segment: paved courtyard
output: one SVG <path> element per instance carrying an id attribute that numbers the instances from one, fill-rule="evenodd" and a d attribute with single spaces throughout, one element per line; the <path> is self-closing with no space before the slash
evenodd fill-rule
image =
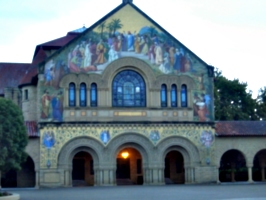
<path id="1" fill-rule="evenodd" d="M 63 188 L 54 188 L 32 189 L 13 189 L 7 190 L 21 194 L 21 200 L 81 200 L 85 199 L 94 200 L 157 200 L 178 200 L 176 199 L 185 200 L 223 200 L 221 199 L 232 200 L 266 200 L 266 184 L 228 184 L 224 185 L 185 185 L 151 186 L 128 186 L 106 187 L 85 187 Z"/>

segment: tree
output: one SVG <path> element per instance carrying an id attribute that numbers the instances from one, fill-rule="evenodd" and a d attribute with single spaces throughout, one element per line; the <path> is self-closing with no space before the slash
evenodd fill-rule
<path id="1" fill-rule="evenodd" d="M 101 32 L 101 38 L 103 38 L 103 30 L 105 29 L 106 25 L 105 24 L 106 22 L 105 21 L 101 23 L 98 27 L 98 28 Z"/>
<path id="2" fill-rule="evenodd" d="M 247 92 L 247 83 L 240 83 L 238 79 L 230 80 L 223 76 L 221 71 L 217 69 L 215 71 L 214 87 L 215 87 L 214 91 L 215 107 L 215 116 L 216 120 L 259 120 L 259 117 L 256 112 L 257 106 L 256 100 L 252 98 L 252 94 L 251 91 Z"/>
<path id="3" fill-rule="evenodd" d="M 261 120 L 266 120 L 266 87 L 265 85 L 263 89 L 262 87 L 259 91 L 259 93 L 257 99 L 258 106 L 257 107 L 257 113 Z"/>
<path id="4" fill-rule="evenodd" d="M 121 29 L 123 26 L 123 24 L 121 24 L 121 20 L 119 19 L 113 19 L 111 23 L 112 23 L 113 31 L 113 36 L 116 32 L 116 30 Z"/>
<path id="5" fill-rule="evenodd" d="M 11 101 L 0 97 L 0 172 L 7 171 L 11 169 L 20 170 L 20 163 L 26 161 L 27 155 L 24 151 L 28 141 L 28 137 L 26 132 L 26 128 L 25 128 L 23 116 L 20 108 Z"/>

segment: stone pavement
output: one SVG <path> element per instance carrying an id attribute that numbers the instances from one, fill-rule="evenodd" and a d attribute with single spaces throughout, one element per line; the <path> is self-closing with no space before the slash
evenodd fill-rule
<path id="1" fill-rule="evenodd" d="M 184 185 L 150 186 L 127 186 L 105 187 L 84 187 L 62 188 L 53 188 L 31 189 L 12 189 L 7 191 L 18 193 L 21 195 L 21 200 L 81 200 L 85 199 L 92 200 L 159 200 L 178 200 L 176 199 L 185 200 L 234 200 L 266 200 L 266 184 L 228 184 L 224 185 Z"/>

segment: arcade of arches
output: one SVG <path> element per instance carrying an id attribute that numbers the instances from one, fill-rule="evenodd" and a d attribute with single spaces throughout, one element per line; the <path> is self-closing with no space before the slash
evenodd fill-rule
<path id="1" fill-rule="evenodd" d="M 199 160 L 200 152 L 197 147 L 183 138 L 177 137 L 167 139 L 161 142 L 155 147 L 144 137 L 139 134 L 131 133 L 127 133 L 116 138 L 105 147 L 97 141 L 87 137 L 82 137 L 74 138 L 63 146 L 58 158 L 58 169 L 40 170 L 40 183 L 38 178 L 39 172 L 35 167 L 35 164 L 30 155 L 26 162 L 22 164 L 22 170 L 18 172 L 12 171 L 2 173 L 1 184 L 2 188 L 11 187 L 35 187 L 51 185 L 56 186 L 79 186 L 124 185 L 153 185 L 176 184 L 183 184 L 207 182 L 254 182 L 265 181 L 266 149 L 255 150 L 252 155 L 242 148 L 229 149 L 224 151 L 221 149 L 217 167 L 208 165 L 202 167 Z M 50 173 L 54 176 L 60 174 L 61 178 L 52 182 L 50 177 L 46 175 Z M 206 169 L 213 170 L 213 174 L 206 174 Z M 207 176 L 212 177 L 212 181 L 204 181 L 209 180 Z M 179 145 L 177 141 L 180 141 Z"/>

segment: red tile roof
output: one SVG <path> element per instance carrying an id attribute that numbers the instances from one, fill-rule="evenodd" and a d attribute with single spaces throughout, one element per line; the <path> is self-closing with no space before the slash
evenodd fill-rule
<path id="1" fill-rule="evenodd" d="M 39 133 L 37 128 L 37 124 L 36 121 L 25 121 L 25 125 L 27 130 L 27 133 L 29 137 L 39 137 Z"/>
<path id="2" fill-rule="evenodd" d="M 19 84 L 23 78 L 29 71 L 30 67 L 31 69 L 31 64 L 27 63 L 0 63 L 0 94 L 4 94 L 4 88 L 8 87 L 15 88 L 13 87 L 18 87 Z"/>
<path id="3" fill-rule="evenodd" d="M 79 35 L 81 34 L 79 33 L 69 32 L 66 36 L 59 38 L 58 38 L 54 40 L 49 41 L 45 43 L 38 45 L 41 46 L 60 46 L 60 47 L 65 45 Z"/>
<path id="4" fill-rule="evenodd" d="M 18 85 L 27 84 L 32 84 L 32 79 L 36 76 L 37 76 L 38 73 L 37 66 L 33 65 L 32 64 L 30 69 L 29 67 L 29 69 L 26 74 L 25 74 L 21 80 Z"/>
<path id="5" fill-rule="evenodd" d="M 216 122 L 216 132 L 217 136 L 266 136 L 266 121 L 218 121 L 220 122 Z"/>
<path id="6" fill-rule="evenodd" d="M 40 48 L 33 60 L 32 63 L 32 64 L 36 65 L 34 64 L 38 64 L 43 61 L 47 58 L 47 56 L 45 52 L 42 48 Z"/>

